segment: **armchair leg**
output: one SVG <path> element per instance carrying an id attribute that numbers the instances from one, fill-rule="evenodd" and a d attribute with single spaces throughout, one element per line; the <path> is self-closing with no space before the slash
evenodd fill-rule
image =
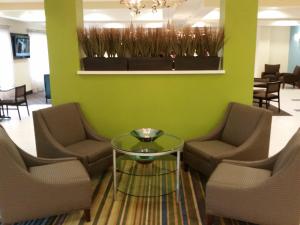
<path id="1" fill-rule="evenodd" d="M 213 225 L 213 219 L 214 219 L 212 215 L 208 215 L 207 213 L 206 218 L 206 225 Z"/>
<path id="2" fill-rule="evenodd" d="M 84 212 L 84 218 L 86 222 L 90 222 L 91 220 L 91 218 L 90 209 L 85 209 Z"/>

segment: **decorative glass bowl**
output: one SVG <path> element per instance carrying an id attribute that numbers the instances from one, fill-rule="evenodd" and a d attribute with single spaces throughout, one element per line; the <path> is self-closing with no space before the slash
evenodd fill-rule
<path id="1" fill-rule="evenodd" d="M 140 129 L 136 129 L 130 132 L 131 135 L 135 137 L 142 142 L 152 142 L 165 133 L 161 130 L 149 128 L 142 128 Z"/>

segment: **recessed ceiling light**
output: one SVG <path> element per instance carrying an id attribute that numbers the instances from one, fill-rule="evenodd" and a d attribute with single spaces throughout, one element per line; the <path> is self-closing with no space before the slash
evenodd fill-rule
<path id="1" fill-rule="evenodd" d="M 278 10 L 263 10 L 259 12 L 258 13 L 258 19 L 283 19 L 289 17 L 286 14 Z"/>
<path id="2" fill-rule="evenodd" d="M 105 23 L 104 25 L 103 23 L 103 28 L 125 28 L 125 25 L 121 23 Z"/>
<path id="3" fill-rule="evenodd" d="M 205 27 L 206 25 L 206 23 L 202 21 L 200 21 L 191 26 L 194 27 Z"/>
<path id="4" fill-rule="evenodd" d="M 143 25 L 143 27 L 148 28 L 162 28 L 163 27 L 163 23 L 161 22 L 157 22 L 159 23 L 147 23 Z"/>
<path id="5" fill-rule="evenodd" d="M 277 20 L 279 21 L 275 21 L 270 24 L 273 26 L 296 26 L 300 25 L 299 21 L 291 20 Z"/>
<path id="6" fill-rule="evenodd" d="M 112 19 L 111 17 L 105 14 L 101 13 L 97 12 L 99 13 L 93 12 L 95 13 L 90 13 L 85 15 L 84 17 L 84 21 L 89 21 L 87 22 L 96 21 L 111 21 Z"/>
<path id="7" fill-rule="evenodd" d="M 219 20 L 220 18 L 220 11 L 219 9 L 215 9 L 211 11 L 202 18 L 204 20 Z"/>

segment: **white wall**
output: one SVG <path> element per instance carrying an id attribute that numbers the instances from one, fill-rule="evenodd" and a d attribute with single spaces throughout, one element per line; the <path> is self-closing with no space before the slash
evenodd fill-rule
<path id="1" fill-rule="evenodd" d="M 255 68 L 255 77 L 260 77 L 262 72 L 264 71 L 264 64 L 281 64 L 280 71 L 283 72 L 287 72 L 288 70 L 289 47 L 290 37 L 290 27 L 285 27 L 263 26 L 258 26 L 257 33 L 256 59 Z"/>
<path id="2" fill-rule="evenodd" d="M 27 91 L 33 90 L 32 89 L 31 84 L 30 71 L 29 60 L 27 59 L 14 59 L 14 66 L 15 80 L 15 84 L 16 86 L 26 84 Z M 5 25 L 9 26 L 9 31 L 12 33 L 28 33 L 28 29 L 44 30 L 45 29 L 43 24 L 27 23 L 22 22 L 3 18 L 0 18 L 0 25 Z"/>

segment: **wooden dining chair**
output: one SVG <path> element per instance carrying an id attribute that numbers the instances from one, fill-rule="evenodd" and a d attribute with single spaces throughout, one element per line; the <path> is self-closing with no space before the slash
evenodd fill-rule
<path id="1" fill-rule="evenodd" d="M 257 100 L 258 100 L 259 106 L 260 107 L 262 107 L 263 104 L 265 104 L 267 109 L 269 108 L 270 101 L 273 101 L 278 103 L 278 112 L 280 112 L 280 89 L 281 83 L 280 81 L 276 81 L 274 82 L 268 82 L 265 90 L 255 91 L 253 94 L 253 98 Z"/>
<path id="2" fill-rule="evenodd" d="M 14 98 L 10 99 L 3 99 L 1 102 L 2 105 L 5 106 L 6 106 L 7 115 L 8 117 L 8 111 L 9 109 L 18 110 L 19 119 L 21 120 L 20 112 L 19 110 L 19 106 L 26 106 L 27 108 L 28 115 L 30 115 L 26 94 L 26 85 L 22 85 L 14 88 L 15 90 Z M 9 108 L 9 106 L 16 106 L 16 108 Z"/>

